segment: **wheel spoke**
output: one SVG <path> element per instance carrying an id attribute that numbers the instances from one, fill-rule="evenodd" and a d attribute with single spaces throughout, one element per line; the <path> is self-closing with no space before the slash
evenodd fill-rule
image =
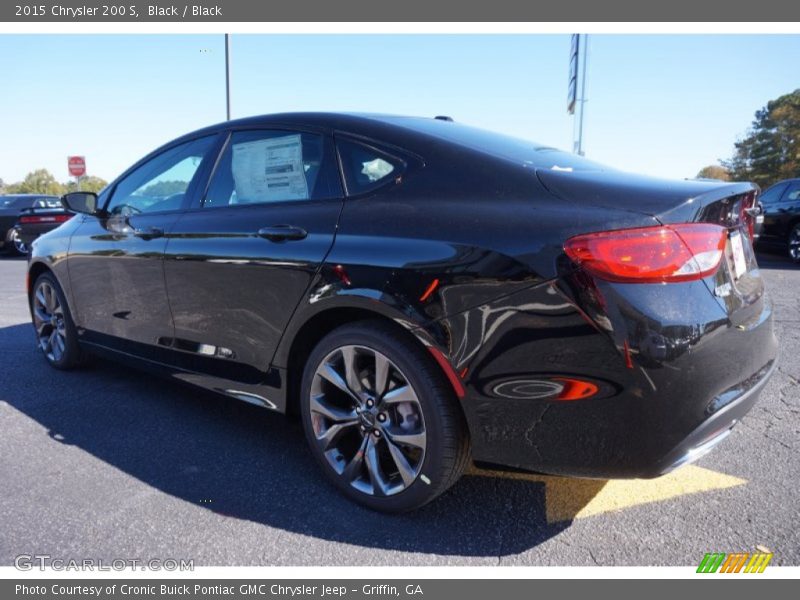
<path id="1" fill-rule="evenodd" d="M 47 301 L 44 292 L 43 287 L 45 286 L 40 286 L 38 290 L 36 291 L 35 296 L 43 310 L 46 310 L 47 306 Z"/>
<path id="2" fill-rule="evenodd" d="M 375 439 L 369 435 L 366 450 L 366 466 L 369 477 L 372 484 L 374 496 L 385 496 L 387 493 L 387 485 L 383 478 L 377 451 L 377 447 Z"/>
<path id="3" fill-rule="evenodd" d="M 391 456 L 406 487 L 412 484 L 416 477 L 415 472 L 409 463 L 402 450 L 390 440 L 388 438 L 386 442 Z"/>
<path id="4" fill-rule="evenodd" d="M 383 396 L 382 401 L 385 404 L 394 404 L 406 402 L 410 402 L 418 405 L 418 400 L 414 391 L 410 385 L 406 384 L 390 391 Z"/>
<path id="5" fill-rule="evenodd" d="M 350 389 L 345 381 L 342 377 L 330 364 L 326 362 L 318 369 L 317 374 L 342 391 L 352 397 L 355 401 L 360 403 L 360 398 Z"/>
<path id="6" fill-rule="evenodd" d="M 46 307 L 47 307 L 49 313 L 52 314 L 54 306 L 54 296 L 52 287 L 48 285 L 44 286 L 45 293 L 45 297 L 47 301 Z"/>
<path id="7" fill-rule="evenodd" d="M 380 398 L 386 391 L 389 379 L 390 363 L 387 358 L 376 351 L 375 356 L 375 370 L 374 393 Z"/>
<path id="8" fill-rule="evenodd" d="M 323 416 L 327 419 L 336 423 L 342 423 L 351 421 L 355 422 L 358 418 L 354 410 L 348 411 L 337 408 L 330 405 L 325 401 L 324 395 L 318 395 L 311 398 L 310 410 Z"/>
<path id="9" fill-rule="evenodd" d="M 65 342 L 64 338 L 58 330 L 56 330 L 56 344 L 59 349 L 59 354 L 63 354 L 66 348 L 65 347 Z"/>
<path id="10" fill-rule="evenodd" d="M 367 436 L 365 436 L 359 449 L 343 470 L 342 475 L 344 477 L 350 482 L 352 482 L 359 478 L 364 462 L 364 457 L 369 439 Z"/>
<path id="11" fill-rule="evenodd" d="M 44 324 L 49 322 L 49 317 L 42 309 L 42 308 L 38 306 L 34 306 L 33 310 L 35 319 Z"/>
<path id="12" fill-rule="evenodd" d="M 56 353 L 55 344 L 55 340 L 56 334 L 55 330 L 52 330 L 48 338 L 47 345 L 47 347 L 49 350 L 53 355 L 55 358 L 55 351 Z"/>
<path id="13" fill-rule="evenodd" d="M 394 433 L 388 430 L 386 433 L 393 443 L 419 448 L 425 451 L 426 447 L 426 432 L 410 433 Z"/>
<path id="14" fill-rule="evenodd" d="M 356 367 L 356 352 L 354 346 L 346 346 L 341 348 L 341 352 L 343 359 L 346 383 L 351 392 L 357 396 L 363 391 L 363 387 L 358 377 L 358 373 Z"/>
<path id="15" fill-rule="evenodd" d="M 326 429 L 321 436 L 317 436 L 317 441 L 321 443 L 324 452 L 336 446 L 335 443 L 342 434 L 349 429 L 357 425 L 358 421 L 356 420 L 342 422 L 335 423 Z"/>

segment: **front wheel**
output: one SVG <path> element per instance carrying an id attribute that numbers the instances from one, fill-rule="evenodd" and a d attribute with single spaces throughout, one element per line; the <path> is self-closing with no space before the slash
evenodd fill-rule
<path id="1" fill-rule="evenodd" d="M 370 508 L 386 512 L 402 512 L 420 507 L 447 490 L 461 475 L 469 459 L 469 441 L 463 415 L 446 380 L 425 352 L 404 332 L 384 323 L 371 321 L 345 325 L 328 334 L 311 353 L 303 374 L 301 408 L 304 429 L 313 453 L 327 475 L 346 496 Z"/>
<path id="2" fill-rule="evenodd" d="M 36 333 L 37 345 L 44 355 L 48 363 L 55 368 L 66 370 L 78 366 L 81 362 L 81 352 L 77 339 L 77 333 L 63 291 L 54 276 L 49 273 L 43 273 L 36 279 L 30 301 L 34 328 Z"/>
<path id="3" fill-rule="evenodd" d="M 791 229 L 788 238 L 788 248 L 789 258 L 796 263 L 800 263 L 800 223 L 796 223 Z"/>

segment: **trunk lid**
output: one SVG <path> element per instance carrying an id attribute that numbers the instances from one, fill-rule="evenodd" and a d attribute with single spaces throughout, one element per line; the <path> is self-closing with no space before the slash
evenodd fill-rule
<path id="1" fill-rule="evenodd" d="M 565 171 L 539 169 L 537 175 L 542 184 L 555 196 L 566 202 L 634 212 L 651 216 L 663 224 L 695 222 L 713 223 L 728 228 L 728 238 L 721 265 L 715 274 L 705 278 L 706 284 L 730 319 L 731 325 L 743 328 L 755 327 L 763 314 L 764 288 L 753 249 L 751 224 L 755 221 L 754 211 L 748 211 L 755 203 L 759 188 L 752 183 L 687 180 L 671 181 L 614 171 Z"/>

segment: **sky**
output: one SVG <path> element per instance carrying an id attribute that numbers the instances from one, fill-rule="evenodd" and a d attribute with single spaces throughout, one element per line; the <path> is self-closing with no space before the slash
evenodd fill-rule
<path id="1" fill-rule="evenodd" d="M 298 110 L 346 110 L 430 116 L 447 114 L 456 120 L 568 150 L 572 148 L 573 118 L 565 112 L 570 36 L 535 34 L 513 35 L 262 35 L 236 34 L 231 37 L 232 117 Z M 0 35 L 0 178 L 10 184 L 36 168 L 48 168 L 61 182 L 68 179 L 66 156 L 86 155 L 88 174 L 110 180 L 151 150 L 175 137 L 225 119 L 224 44 L 223 35 L 103 35 Z M 746 133 L 756 111 L 774 98 L 800 87 L 800 35 L 621 35 L 590 35 L 584 141 L 586 157 L 624 170 L 671 178 L 693 177 L 703 167 L 730 156 L 736 139 Z"/>

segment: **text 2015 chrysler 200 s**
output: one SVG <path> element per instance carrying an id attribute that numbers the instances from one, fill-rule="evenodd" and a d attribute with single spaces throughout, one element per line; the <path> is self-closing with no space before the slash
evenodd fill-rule
<path id="1" fill-rule="evenodd" d="M 381 511 L 409 510 L 430 501 L 454 483 L 470 460 L 555 474 L 604 477 L 654 477 L 697 457 L 720 441 L 753 404 L 775 365 L 777 350 L 770 307 L 751 246 L 752 215 L 758 189 L 749 183 L 663 181 L 621 173 L 563 152 L 440 119 L 317 113 L 273 115 L 229 122 L 194 132 L 163 146 L 132 167 L 100 194 L 74 193 L 63 198 L 71 210 L 82 213 L 34 243 L 29 270 L 30 306 L 39 346 L 53 367 L 72 368 L 94 351 L 156 369 L 180 380 L 279 411 L 300 413 L 312 452 L 324 471 L 347 496 Z"/>

